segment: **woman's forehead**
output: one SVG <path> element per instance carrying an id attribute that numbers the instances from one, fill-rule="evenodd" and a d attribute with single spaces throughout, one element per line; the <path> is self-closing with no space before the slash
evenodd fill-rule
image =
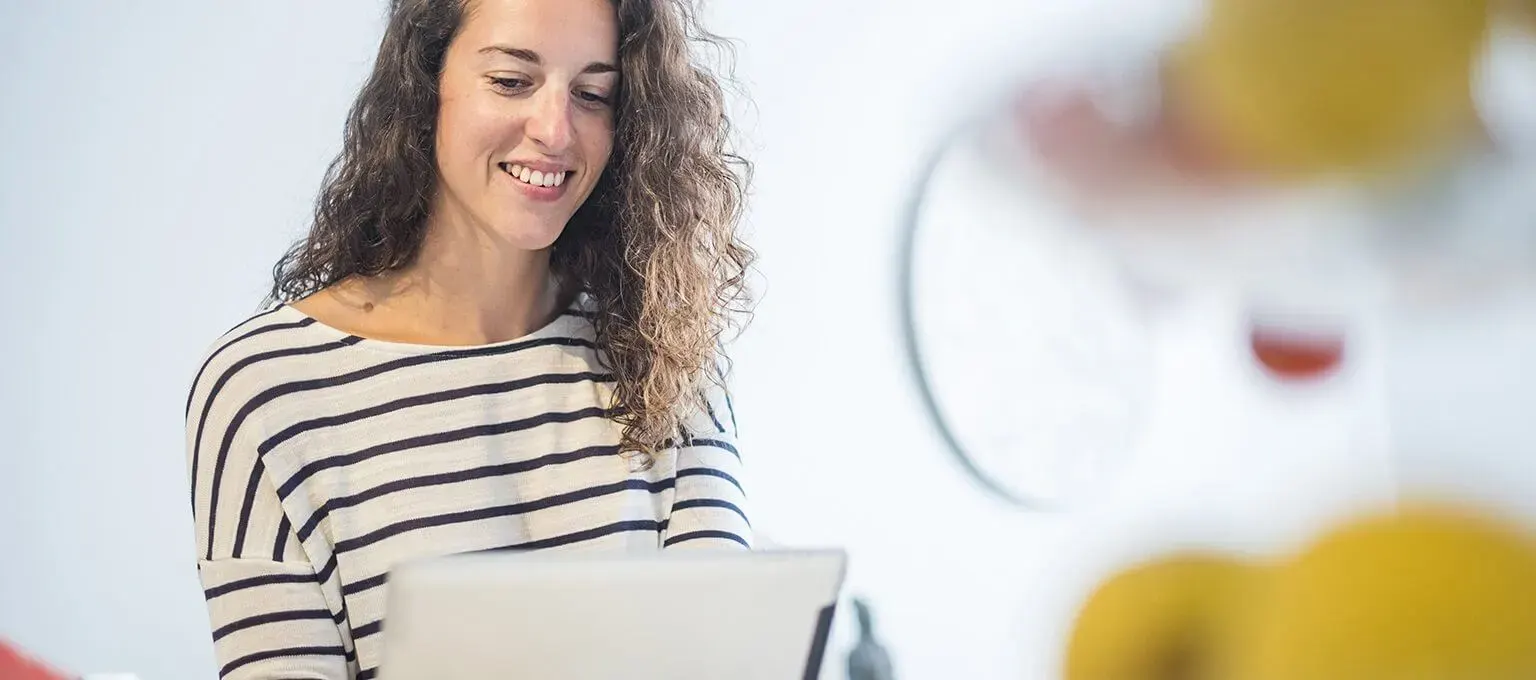
<path id="1" fill-rule="evenodd" d="M 474 52 L 486 51 L 492 59 L 504 55 L 515 56 L 517 51 L 532 52 L 539 57 L 541 65 L 581 69 L 592 63 L 616 63 L 618 38 L 616 10 L 612 0 L 476 0 L 469 5 L 459 37 Z"/>

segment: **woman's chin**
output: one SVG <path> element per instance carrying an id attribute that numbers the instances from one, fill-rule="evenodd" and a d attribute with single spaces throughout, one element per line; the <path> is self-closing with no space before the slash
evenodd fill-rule
<path id="1" fill-rule="evenodd" d="M 542 220 L 519 220 L 513 223 L 494 224 L 494 231 L 504 243 L 520 250 L 535 251 L 544 250 L 552 246 L 562 233 L 565 226 L 565 221 L 555 222 Z"/>
<path id="2" fill-rule="evenodd" d="M 556 231 L 546 234 L 542 233 L 536 234 L 519 234 L 509 239 L 512 244 L 520 250 L 535 251 L 541 251 L 551 248 L 558 238 L 560 232 Z"/>

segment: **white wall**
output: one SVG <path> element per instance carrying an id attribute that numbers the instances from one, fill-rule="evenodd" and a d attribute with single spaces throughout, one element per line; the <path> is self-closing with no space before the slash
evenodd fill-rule
<path id="1" fill-rule="evenodd" d="M 987 0 L 868 2 L 716 0 L 710 13 L 715 29 L 742 40 L 739 73 L 757 102 L 741 121 L 759 169 L 750 223 L 768 285 L 755 324 L 737 345 L 737 392 L 760 529 L 787 543 L 846 545 L 854 556 L 850 589 L 871 596 L 903 679 L 1049 677 L 1075 598 L 1116 561 L 1184 539 L 1263 551 L 1291 543 L 1339 511 L 1392 497 L 1381 352 L 1367 351 L 1351 379 L 1302 395 L 1264 390 L 1247 381 L 1224 299 L 1201 300 L 1162 330 L 1154 416 L 1125 481 L 1105 505 L 1066 516 L 1013 513 L 980 494 L 951 462 L 921 410 L 901 357 L 894 292 L 897 225 L 922 153 L 972 94 L 1007 71 L 987 46 L 1026 53 L 1065 42 L 1089 27 L 1133 33 L 1174 15 L 1147 2 L 1018 3 Z M 274 257 L 304 226 L 316 185 L 338 143 L 342 117 L 375 49 L 383 3 L 372 0 L 251 2 L 60 0 L 0 5 L 0 150 L 0 287 L 17 292 L 5 310 L 0 355 L 9 358 L 0 383 L 0 633 L 76 671 L 135 671 L 148 680 L 212 677 L 211 652 L 193 562 L 180 418 L 187 384 L 206 343 L 255 307 Z"/>
<path id="2" fill-rule="evenodd" d="M 0 97 L 0 289 L 10 291 L 0 349 L 7 362 L 0 383 L 0 499 L 0 633 L 77 672 L 133 671 L 147 679 L 213 678 L 212 649 L 191 555 L 193 544 L 181 420 L 187 387 L 207 343 L 256 307 L 270 263 L 303 224 L 324 165 L 338 146 L 340 122 L 375 50 L 382 9 L 377 0 L 224 2 L 173 0 L 131 3 L 63 0 L 0 3 Z"/>

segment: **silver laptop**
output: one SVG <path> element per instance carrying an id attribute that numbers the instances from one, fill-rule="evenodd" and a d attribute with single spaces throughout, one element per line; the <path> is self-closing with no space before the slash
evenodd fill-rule
<path id="1" fill-rule="evenodd" d="M 413 563 L 394 570 L 389 579 L 380 680 L 484 680 L 508 677 L 523 680 L 609 680 L 627 678 L 683 680 L 804 680 L 818 677 L 835 604 L 845 575 L 846 555 L 840 551 L 771 551 L 728 553 L 680 551 L 640 555 L 594 555 L 543 553 L 465 555 Z"/>

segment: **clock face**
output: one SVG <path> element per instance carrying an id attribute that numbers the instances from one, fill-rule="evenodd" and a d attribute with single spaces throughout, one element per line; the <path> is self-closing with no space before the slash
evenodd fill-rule
<path id="1" fill-rule="evenodd" d="M 1107 482 L 1128 453 L 1145 405 L 1151 350 L 1132 292 L 1103 248 L 1086 240 L 1085 233 L 1018 160 L 1006 123 L 983 122 L 963 127 L 938 148 L 917 187 L 907 223 L 903 289 L 909 355 L 931 415 L 961 465 L 985 488 L 1008 502 L 1031 508 L 1058 508 L 1078 503 Z"/>

